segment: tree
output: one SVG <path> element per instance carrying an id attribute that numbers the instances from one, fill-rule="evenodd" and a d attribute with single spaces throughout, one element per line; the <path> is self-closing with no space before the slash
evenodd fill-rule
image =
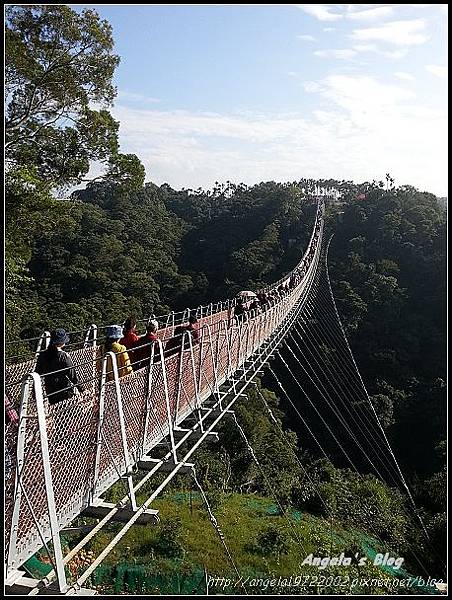
<path id="1" fill-rule="evenodd" d="M 8 166 L 35 165 L 38 175 L 55 186 L 78 183 L 89 170 L 90 161 L 100 161 L 110 167 L 110 171 L 117 175 L 118 166 L 136 169 L 136 165 L 118 155 L 118 124 L 107 110 L 117 93 L 111 79 L 120 58 L 112 53 L 114 43 L 111 25 L 92 10 L 84 10 L 79 14 L 65 5 L 11 5 L 6 7 L 6 156 Z"/>
<path id="2" fill-rule="evenodd" d="M 30 315 L 36 311 L 30 303 L 37 287 L 29 276 L 30 263 L 37 243 L 51 231 L 67 237 L 72 232 L 83 213 L 76 201 L 55 199 L 55 190 L 81 182 L 89 170 L 91 161 L 99 161 L 106 166 L 106 177 L 126 192 L 143 186 L 145 169 L 136 156 L 118 153 L 118 124 L 107 110 L 117 93 L 111 81 L 120 58 L 113 54 L 113 39 L 110 23 L 101 20 L 94 10 L 84 10 L 79 14 L 64 5 L 11 5 L 6 7 L 6 119 L 5 152 L 7 164 L 7 175 L 5 184 L 6 232 L 6 283 L 8 312 L 7 331 L 15 336 L 31 321 Z M 58 295 L 43 295 L 47 303 L 58 299 Z M 34 320 L 34 327 L 47 316 L 41 310 L 41 318 Z"/>

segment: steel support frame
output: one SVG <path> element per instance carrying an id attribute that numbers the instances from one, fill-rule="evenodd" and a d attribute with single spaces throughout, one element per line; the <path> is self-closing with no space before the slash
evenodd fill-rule
<path id="1" fill-rule="evenodd" d="M 20 418 L 18 430 L 18 436 L 16 460 L 16 468 L 14 494 L 14 505 L 12 519 L 7 561 L 7 573 L 16 567 L 14 560 L 16 554 L 17 542 L 17 537 L 22 496 L 21 478 L 24 461 L 28 417 L 28 406 L 31 389 L 33 381 L 29 376 L 23 379 L 21 386 L 21 395 Z"/>
<path id="2" fill-rule="evenodd" d="M 267 327 L 264 326 L 264 319 L 261 319 L 259 325 L 259 332 L 264 328 L 266 332 L 273 329 L 275 327 L 279 328 L 283 321 L 287 321 L 288 317 L 290 317 L 290 314 L 288 314 L 283 318 L 284 313 L 283 306 L 290 304 L 292 305 L 288 313 L 292 312 L 292 309 L 296 304 L 300 304 L 303 294 L 295 301 L 291 302 L 291 298 L 284 300 L 277 305 L 273 311 L 269 310 L 270 315 L 266 314 L 270 317 L 271 325 L 269 324 L 267 318 Z M 227 371 L 228 375 L 231 375 L 232 362 L 231 351 L 231 339 L 236 327 L 228 330 L 225 326 L 226 332 L 225 339 L 228 349 L 228 366 Z M 315 256 L 317 260 L 313 260 L 310 265 L 310 269 L 308 269 L 308 273 L 306 275 L 297 287 L 303 286 L 306 287 L 308 282 L 311 278 L 311 274 L 315 272 L 314 263 L 316 268 L 317 266 L 320 244 L 319 242 Z M 169 405 L 168 389 L 167 385 L 166 376 L 165 366 L 164 361 L 162 361 L 163 365 L 162 364 L 163 369 L 165 389 L 165 395 L 167 407 L 167 411 L 168 421 L 170 428 L 170 436 L 171 434 L 171 413 Z M 199 446 L 199 445 L 211 431 L 212 426 L 210 426 L 205 432 L 206 435 L 203 435 L 189 453 L 191 457 L 191 455 L 195 448 Z M 213 426 L 214 425 L 225 415 L 231 406 L 232 406 L 233 402 L 230 402 L 222 411 L 219 418 L 215 419 Z M 175 463 L 175 467 L 176 473 L 179 469 L 181 465 L 182 466 L 186 463 L 189 456 L 186 455 L 181 461 L 177 462 L 177 458 Z M 273 331 L 273 333 L 266 342 L 262 342 L 262 350 L 269 346 L 270 340 L 274 340 L 277 332 Z M 175 455 L 176 446 L 180 446 L 180 443 L 176 445 L 173 438 L 172 443 L 173 455 Z M 235 378 L 231 383 L 232 385 L 232 389 L 236 391 L 236 382 Z M 254 330 L 253 335 L 253 348 L 254 344 L 256 330 Z M 240 356 L 240 343 L 237 351 L 237 355 Z M 206 419 L 210 411 L 203 416 L 202 420 Z M 168 481 L 176 474 L 170 473 Z M 215 367 L 218 367 L 218 360 L 219 354 L 216 355 L 217 361 Z M 118 382 L 117 371 L 117 364 L 116 366 L 116 374 L 115 378 Z M 220 334 L 217 339 L 217 347 L 220 340 Z M 295 289 L 291 296 L 294 297 L 296 291 Z M 221 397 L 220 397 L 217 404 L 221 404 Z M 116 388 L 118 396 L 118 390 L 120 396 L 120 389 Z M 247 379 L 248 383 L 253 379 L 251 378 Z M 217 378 L 217 384 L 219 387 L 220 383 Z M 249 339 L 249 329 L 247 335 L 247 339 Z M 115 364 L 116 356 L 113 360 L 113 364 Z M 42 413 L 41 418 L 40 428 L 42 424 Z M 47 440 L 48 439 L 44 439 L 44 446 Z M 256 361 L 253 361 L 253 367 L 256 363 Z M 258 337 L 259 341 L 261 339 L 260 334 Z M 124 454 L 127 455 L 126 449 Z M 254 321 L 254 325 L 256 325 L 256 321 Z M 162 342 L 159 340 L 160 346 Z M 43 413 L 43 403 L 42 405 L 42 411 Z M 44 424 L 45 422 L 45 414 L 44 416 Z M 135 516 L 133 521 L 135 523 Z M 223 380 L 223 377 L 219 378 Z M 53 509 L 54 507 L 54 501 L 53 503 Z M 147 503 L 146 506 L 150 506 Z M 235 333 L 239 333 L 238 331 Z M 271 353 L 270 351 L 269 357 Z M 144 506 L 140 508 L 144 508 Z M 322 227 L 323 230 L 323 224 Z M 41 398 L 42 401 L 42 395 Z M 132 487 L 133 490 L 133 484 Z"/>
<path id="3" fill-rule="evenodd" d="M 17 451 L 15 497 L 7 566 L 7 574 L 14 566 L 14 558 L 17 546 L 17 535 L 21 504 L 22 492 L 21 478 L 24 461 L 24 452 L 26 441 L 27 419 L 31 417 L 28 413 L 28 405 L 31 389 L 34 389 L 43 468 L 48 516 L 53 547 L 53 555 L 59 592 L 65 593 L 68 587 L 65 574 L 57 513 L 54 495 L 51 467 L 49 457 L 46 416 L 44 404 L 44 397 L 41 379 L 38 373 L 30 373 L 24 379 L 22 383 L 21 417 L 19 427 Z"/>
<path id="4" fill-rule="evenodd" d="M 224 416 L 230 412 L 234 404 L 248 384 L 252 382 L 255 376 L 254 374 L 247 377 L 245 372 L 240 378 L 237 383 L 242 382 L 243 385 L 238 393 L 235 389 L 232 400 L 227 405 L 208 427 L 199 439 L 178 463 L 174 465 L 174 468 L 165 479 L 136 512 L 136 513 L 104 550 L 94 562 L 76 582 L 77 587 L 82 585 L 113 548 L 120 540 L 135 522 L 141 514 L 163 490 L 183 466 L 187 463 L 190 458 L 207 436 Z M 283 319 L 278 328 L 269 338 L 268 342 L 263 344 L 262 351 L 253 362 L 254 366 L 260 357 L 261 364 L 264 364 L 273 351 L 275 347 L 281 343 L 288 331 L 295 323 L 303 307 L 310 288 L 310 285 L 305 296 L 300 296 L 297 302 L 294 302 L 285 318 Z M 309 283 L 312 284 L 312 275 L 315 274 L 314 263 L 316 268 L 318 261 L 318 251 L 310 267 L 311 271 L 309 275 Z M 203 420 L 214 410 L 210 409 L 203 418 Z"/>

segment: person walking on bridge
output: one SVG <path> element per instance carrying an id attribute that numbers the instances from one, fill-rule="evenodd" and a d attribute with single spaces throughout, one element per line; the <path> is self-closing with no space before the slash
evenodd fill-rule
<path id="1" fill-rule="evenodd" d="M 83 389 L 79 384 L 77 374 L 70 355 L 62 349 L 69 341 L 69 337 L 63 328 L 58 328 L 51 332 L 49 347 L 44 351 L 39 354 L 35 371 L 43 377 L 46 392 L 50 404 L 55 404 L 74 396 L 75 390 L 82 393 Z"/>
<path id="2" fill-rule="evenodd" d="M 140 339 L 136 332 L 136 320 L 132 315 L 126 319 L 123 329 L 123 334 L 119 342 L 122 345 L 126 347 L 126 349 L 131 349 L 136 343 Z"/>
<path id="3" fill-rule="evenodd" d="M 106 341 L 103 350 L 103 354 L 110 352 L 114 352 L 117 356 L 118 374 L 120 378 L 133 372 L 129 356 L 127 352 L 127 348 L 118 342 L 122 336 L 122 327 L 118 325 L 107 326 L 106 333 Z M 107 381 L 114 380 L 113 367 L 110 356 L 107 362 Z"/>
<path id="4" fill-rule="evenodd" d="M 185 327 L 185 331 L 189 332 L 191 336 L 193 344 L 197 344 L 199 341 L 199 336 L 198 321 L 196 317 L 197 316 L 191 315 L 188 320 L 188 324 Z"/>
<path id="5" fill-rule="evenodd" d="M 189 317 L 188 324 L 185 324 L 177 326 L 174 331 L 173 337 L 169 339 L 165 347 L 165 357 L 168 357 L 178 353 L 183 349 L 188 349 L 190 346 L 190 342 L 188 338 L 187 333 L 191 336 L 192 344 L 193 346 L 199 342 L 199 331 L 197 325 L 198 322 L 196 317 L 193 315 Z"/>
<path id="6" fill-rule="evenodd" d="M 146 334 L 140 337 L 134 344 L 132 357 L 133 363 L 133 368 L 136 370 L 146 367 L 151 356 L 153 344 L 158 340 L 158 338 L 156 333 L 158 329 L 158 321 L 154 319 L 149 321 L 146 328 Z M 154 362 L 160 361 L 160 355 L 158 351 L 158 346 L 156 346 L 154 357 Z"/>

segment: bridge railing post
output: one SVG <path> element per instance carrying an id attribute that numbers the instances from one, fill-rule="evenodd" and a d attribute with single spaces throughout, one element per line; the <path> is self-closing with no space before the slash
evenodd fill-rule
<path id="1" fill-rule="evenodd" d="M 96 324 L 91 324 L 86 333 L 83 346 L 85 349 L 90 347 L 97 348 L 97 341 L 98 329 Z M 96 392 L 97 384 L 97 359 L 94 355 L 92 374 L 92 383 L 91 387 L 94 394 Z"/>
<path id="2" fill-rule="evenodd" d="M 244 361 L 253 354 L 253 343 L 255 331 L 256 314 L 253 310 L 249 324 L 249 329 L 247 338 L 246 351 L 245 355 L 242 360 Z"/>
<path id="3" fill-rule="evenodd" d="M 132 462 L 129 455 L 126 429 L 124 415 L 120 382 L 117 360 L 117 355 L 111 351 L 106 354 L 111 358 L 111 361 L 113 372 L 119 422 L 122 445 L 125 464 L 127 482 L 131 507 L 133 511 L 137 509 L 136 499 L 132 476 Z"/>
<path id="4" fill-rule="evenodd" d="M 256 315 L 254 319 L 254 324 L 253 335 L 252 344 L 251 349 L 252 347 L 252 352 L 253 354 L 256 350 L 259 344 L 259 335 L 261 319 L 261 313 L 256 313 Z"/>
<path id="5" fill-rule="evenodd" d="M 231 364 L 230 376 L 236 370 L 240 363 L 241 350 L 243 344 L 244 330 L 246 325 L 244 320 L 241 320 L 238 325 L 236 334 L 237 344 L 237 348 L 235 353 L 231 352 L 232 366 Z M 235 391 L 235 380 L 233 380 L 233 388 Z M 232 342 L 235 343 L 235 341 Z"/>
<path id="6" fill-rule="evenodd" d="M 16 567 L 15 561 L 21 504 L 22 494 L 22 490 L 21 479 L 24 466 L 26 440 L 28 417 L 28 406 L 33 380 L 28 373 L 22 380 L 21 387 L 21 398 L 19 414 L 19 421 L 17 437 L 17 445 L 15 467 L 14 498 L 13 512 L 12 517 L 7 559 L 7 573 L 11 570 Z"/>
<path id="7" fill-rule="evenodd" d="M 242 365 L 246 360 L 252 353 L 252 341 L 254 326 L 254 313 L 255 312 L 251 313 L 250 318 L 248 324 L 247 338 L 246 340 L 245 351 L 242 356 Z"/>
<path id="8" fill-rule="evenodd" d="M 242 365 L 245 361 L 247 356 L 249 337 L 250 337 L 251 319 L 249 315 L 244 325 L 245 330 L 240 337 L 240 350 L 238 354 L 238 365 L 236 366 Z"/>
<path id="9" fill-rule="evenodd" d="M 35 353 L 35 360 L 37 360 L 41 351 L 45 350 L 48 348 L 50 341 L 50 337 L 51 335 L 49 331 L 44 331 L 41 335 L 38 341 Z"/>
<path id="10" fill-rule="evenodd" d="M 44 403 L 44 398 L 42 384 L 39 374 L 33 372 L 27 376 L 32 378 L 34 387 L 40 439 L 43 463 L 45 488 L 52 542 L 59 591 L 66 592 L 67 586 L 66 576 L 64 567 L 63 558 L 56 507 L 49 453 L 46 418 Z"/>
<path id="11" fill-rule="evenodd" d="M 210 352 L 212 364 L 212 369 L 213 381 L 207 383 L 212 391 L 212 393 L 218 397 L 220 408 L 221 406 L 221 398 L 219 392 L 219 381 L 217 367 L 217 363 L 214 350 L 214 335 L 213 337 L 211 326 L 207 325 L 205 327 L 205 332 L 208 336 L 208 348 L 207 352 Z M 217 324 L 216 326 L 217 332 L 216 337 L 217 341 L 219 337 L 219 330 Z M 206 380 L 208 379 L 206 376 Z M 218 344 L 215 345 L 218 346 Z"/>
<path id="12" fill-rule="evenodd" d="M 169 328 L 170 328 L 174 329 L 175 323 L 175 315 L 174 311 L 172 311 L 167 315 L 167 320 L 165 326 L 165 330 L 163 338 L 165 340 L 167 337 L 167 333 Z"/>
<path id="13" fill-rule="evenodd" d="M 257 338 L 257 345 L 256 347 L 260 345 L 264 338 L 263 332 L 264 328 L 264 323 L 265 313 L 261 312 L 259 316 L 259 321 Z"/>
<path id="14" fill-rule="evenodd" d="M 181 347 L 178 355 L 179 359 L 178 370 L 178 374 L 176 388 L 176 398 L 174 415 L 171 417 L 172 425 L 176 424 L 176 419 L 179 411 L 180 399 L 182 391 L 182 377 L 183 369 L 184 349 L 186 337 L 189 334 L 185 332 L 182 334 L 181 341 Z"/>
<path id="15" fill-rule="evenodd" d="M 213 320 L 213 316 L 214 312 L 213 303 L 210 303 L 208 307 L 208 313 L 207 313 L 210 318 L 209 319 L 209 324 L 212 324 Z"/>
<path id="16" fill-rule="evenodd" d="M 248 351 L 250 335 L 250 331 L 252 320 L 249 315 L 244 325 L 245 329 L 245 336 L 243 336 L 243 330 L 240 339 L 240 349 L 238 353 L 238 362 L 237 366 L 241 365 L 245 362 L 248 355 Z M 245 339 L 242 338 L 245 337 Z"/>
<path id="17" fill-rule="evenodd" d="M 226 379 L 229 375 L 232 362 L 231 353 L 231 329 L 228 325 L 228 321 L 221 320 L 218 326 L 216 354 L 216 367 L 218 380 L 222 380 L 224 376 Z M 219 360 L 223 357 L 224 349 L 226 356 L 225 364 Z"/>
<path id="18" fill-rule="evenodd" d="M 167 420 L 169 431 L 171 450 L 173 458 L 174 464 L 177 464 L 178 460 L 174 437 L 174 429 L 171 412 L 170 405 L 170 400 L 168 383 L 168 379 L 166 369 L 166 363 L 163 350 L 163 345 L 160 339 L 155 343 L 159 343 L 159 351 L 161 362 L 164 387 L 165 404 L 166 408 Z"/>
<path id="19" fill-rule="evenodd" d="M 199 342 L 199 361 L 197 374 L 197 378 L 198 394 L 200 393 L 201 387 L 202 370 L 203 360 L 203 353 L 205 342 L 204 338 L 204 334 L 205 330 L 203 326 L 199 332 L 200 341 Z"/>
<path id="20" fill-rule="evenodd" d="M 151 352 L 148 364 L 147 366 L 148 370 L 148 374 L 146 386 L 145 413 L 144 418 L 143 431 L 141 443 L 141 450 L 140 450 L 142 457 L 145 453 L 145 449 L 147 440 L 147 435 L 149 423 L 151 408 L 152 387 L 153 375 L 153 371 L 155 352 L 155 343 L 153 343 L 151 348 Z"/>
<path id="21" fill-rule="evenodd" d="M 97 337 L 98 329 L 96 324 L 91 324 L 88 329 L 85 336 L 83 347 L 85 348 L 92 347 L 96 347 L 97 345 Z"/>
<path id="22" fill-rule="evenodd" d="M 238 334 L 239 324 L 235 325 L 237 326 L 229 327 L 225 328 L 226 336 L 228 347 L 228 361 L 227 366 L 226 373 L 227 379 L 232 374 L 233 358 L 232 354 L 234 341 L 233 336 Z"/>
<path id="23" fill-rule="evenodd" d="M 105 390 L 108 358 L 106 354 L 102 360 L 101 378 L 99 392 L 99 407 L 96 440 L 96 447 L 95 460 L 93 474 L 93 480 L 91 488 L 91 496 L 90 501 L 92 502 L 96 497 L 96 487 L 99 479 L 100 463 L 100 459 L 102 448 L 102 430 L 104 418 L 105 398 Z"/>
<path id="24" fill-rule="evenodd" d="M 197 409 L 200 431 L 204 431 L 203 426 L 201 411 L 201 405 L 199 393 L 199 381 L 197 377 L 196 367 L 195 362 L 193 341 L 191 336 L 188 332 L 188 337 L 189 343 L 190 355 L 192 371 L 193 380 L 195 388 L 196 408 Z M 199 356 L 201 362 L 201 354 L 199 349 Z"/>

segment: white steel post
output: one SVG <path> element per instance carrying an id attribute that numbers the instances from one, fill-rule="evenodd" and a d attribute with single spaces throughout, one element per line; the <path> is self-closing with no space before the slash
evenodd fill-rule
<path id="1" fill-rule="evenodd" d="M 184 349 L 186 337 L 189 333 L 184 332 L 181 337 L 181 346 L 179 352 L 178 378 L 177 383 L 176 404 L 175 408 L 175 412 L 173 420 L 173 425 L 177 423 L 177 416 L 179 411 L 180 399 L 182 387 L 182 373 L 184 358 Z"/>
<path id="2" fill-rule="evenodd" d="M 199 423 L 200 427 L 200 431 L 204 432 L 201 412 L 201 405 L 199 397 L 199 388 L 197 384 L 196 371 L 194 356 L 194 352 L 191 334 L 187 334 L 189 341 L 190 351 L 192 370 L 192 374 L 195 386 L 196 405 L 197 409 Z"/>
<path id="3" fill-rule="evenodd" d="M 207 333 L 209 338 L 208 347 L 209 345 L 208 351 L 210 350 L 212 361 L 213 372 L 214 380 L 213 390 L 213 394 L 216 394 L 219 400 L 219 406 L 222 407 L 221 398 L 219 392 L 218 373 L 217 369 L 218 355 L 216 358 L 215 355 L 213 345 L 214 345 L 213 338 L 210 326 L 206 325 L 205 330 Z M 216 347 L 218 352 L 218 342 L 219 336 L 217 333 L 217 342 Z"/>
<path id="4" fill-rule="evenodd" d="M 201 388 L 201 383 L 202 373 L 203 361 L 204 339 L 204 334 L 205 330 L 204 325 L 198 333 L 200 337 L 199 348 L 199 364 L 197 378 L 198 385 L 197 386 L 197 392 L 199 395 Z M 208 327 L 207 324 L 206 327 Z"/>
<path id="5" fill-rule="evenodd" d="M 11 527 L 7 564 L 7 572 L 16 567 L 15 562 L 18 529 L 21 503 L 22 489 L 20 482 L 24 461 L 28 415 L 28 403 L 30 395 L 30 387 L 33 380 L 28 373 L 22 380 L 21 387 L 21 401 L 19 414 L 20 418 L 18 429 L 17 449 L 16 460 L 16 474 L 14 494 L 14 506 Z"/>
<path id="6" fill-rule="evenodd" d="M 41 335 L 38 342 L 35 354 L 35 360 L 37 360 L 40 353 L 43 349 L 45 350 L 48 348 L 50 340 L 50 335 L 51 335 L 49 331 L 44 331 Z"/>
<path id="7" fill-rule="evenodd" d="M 105 390 L 107 370 L 107 363 L 108 361 L 107 356 L 104 356 L 102 363 L 101 381 L 99 395 L 99 410 L 97 431 L 96 440 L 96 452 L 93 479 L 93 483 L 91 493 L 91 502 L 96 496 L 96 487 L 99 476 L 100 462 L 100 458 L 102 446 L 102 430 L 104 417 L 105 397 Z"/>
<path id="8" fill-rule="evenodd" d="M 86 333 L 84 343 L 84 348 L 91 347 L 96 347 L 97 345 L 97 325 L 95 324 L 91 324 Z M 91 337 L 92 339 L 89 338 Z"/>
<path id="9" fill-rule="evenodd" d="M 45 412 L 41 379 L 38 373 L 32 373 L 28 375 L 33 379 L 39 428 L 43 463 L 45 484 L 50 526 L 58 585 L 60 591 L 65 592 L 67 588 L 67 584 L 64 566 L 59 529 L 54 493 L 49 453 Z"/>
<path id="10" fill-rule="evenodd" d="M 160 360 L 161 360 L 164 384 L 165 397 L 167 416 L 167 420 L 169 429 L 170 441 L 174 464 L 178 462 L 173 430 L 173 425 L 170 407 L 170 403 L 168 385 L 167 379 L 166 368 L 164 357 L 163 345 L 160 339 L 156 342 L 159 346 Z"/>
<path id="11" fill-rule="evenodd" d="M 221 321 L 215 326 L 219 329 L 218 330 L 216 338 L 215 362 L 215 364 L 217 369 L 217 373 L 218 373 L 219 365 L 219 359 L 221 350 L 220 349 L 220 344 L 223 321 Z M 226 338 L 224 338 L 225 343 L 226 342 Z"/>
<path id="12" fill-rule="evenodd" d="M 137 508 L 136 500 L 132 476 L 131 474 L 132 468 L 128 448 L 122 401 L 117 360 L 117 355 L 111 351 L 106 354 L 111 358 L 113 371 L 116 395 L 117 404 L 121 435 L 124 456 L 126 473 L 128 487 L 131 506 L 132 510 L 136 510 Z"/>
<path id="13" fill-rule="evenodd" d="M 155 346 L 153 342 L 151 349 L 151 353 L 148 366 L 148 375 L 146 395 L 145 416 L 143 434 L 141 448 L 141 454 L 144 455 L 145 451 L 147 437 L 147 433 L 151 408 L 150 401 L 152 394 L 153 367 L 154 362 Z"/>

